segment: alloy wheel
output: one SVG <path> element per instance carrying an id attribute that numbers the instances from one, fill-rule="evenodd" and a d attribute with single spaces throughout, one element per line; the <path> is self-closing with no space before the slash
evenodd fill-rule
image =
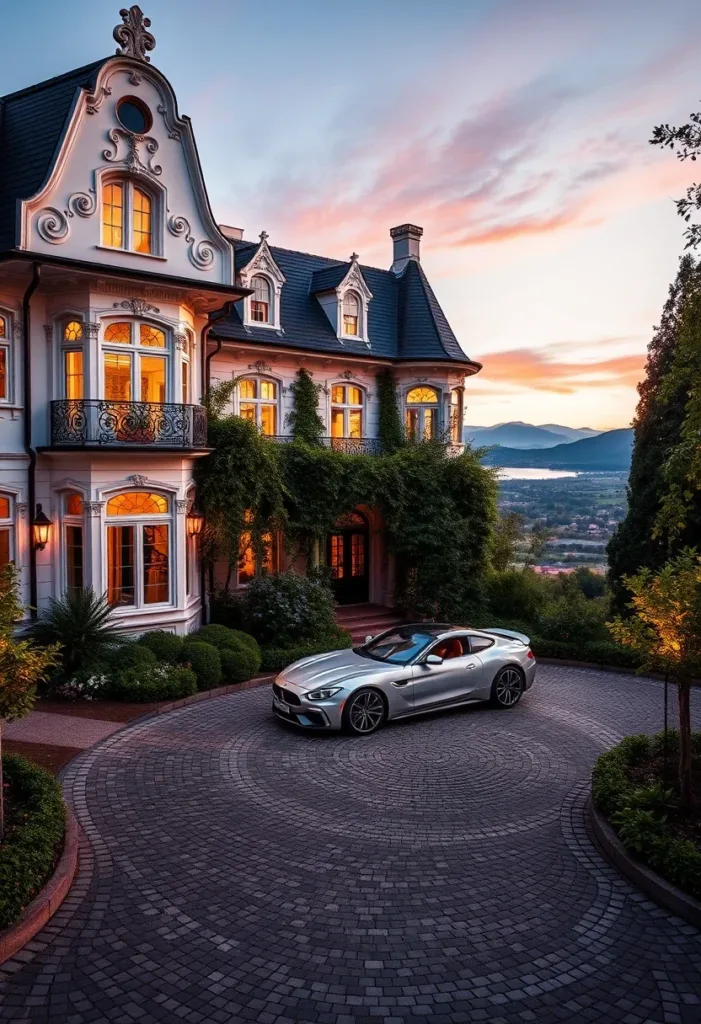
<path id="1" fill-rule="evenodd" d="M 523 683 L 521 675 L 516 669 L 506 668 L 499 675 L 496 681 L 495 691 L 498 703 L 505 707 L 509 707 L 517 703 L 521 696 L 523 688 Z"/>
<path id="2" fill-rule="evenodd" d="M 361 693 L 357 696 L 350 707 L 349 718 L 351 726 L 356 733 L 369 733 L 375 730 L 381 723 L 384 717 L 384 703 L 379 694 L 371 691 Z"/>

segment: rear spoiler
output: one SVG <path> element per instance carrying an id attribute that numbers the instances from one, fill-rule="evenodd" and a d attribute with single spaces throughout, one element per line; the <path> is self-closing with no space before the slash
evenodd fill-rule
<path id="1" fill-rule="evenodd" d="M 488 627 L 482 631 L 507 639 L 517 640 L 525 646 L 530 646 L 530 641 L 529 637 L 522 633 L 515 631 L 499 627 L 493 628 Z"/>

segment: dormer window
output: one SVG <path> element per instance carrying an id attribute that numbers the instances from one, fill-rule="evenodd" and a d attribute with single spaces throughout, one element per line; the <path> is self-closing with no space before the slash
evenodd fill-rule
<path id="1" fill-rule="evenodd" d="M 361 303 L 357 294 L 351 291 L 345 294 L 343 300 L 343 334 L 349 336 L 358 336 L 359 334 Z"/>
<path id="2" fill-rule="evenodd" d="M 253 294 L 251 297 L 251 321 L 258 323 L 263 323 L 267 324 L 271 323 L 271 290 L 269 280 L 261 275 L 255 275 L 250 282 L 253 289 Z"/>
<path id="3" fill-rule="evenodd" d="M 102 189 L 102 242 L 105 247 L 132 251 L 145 254 L 154 254 L 153 219 L 153 210 L 154 202 L 150 194 L 129 180 L 107 182 Z"/>

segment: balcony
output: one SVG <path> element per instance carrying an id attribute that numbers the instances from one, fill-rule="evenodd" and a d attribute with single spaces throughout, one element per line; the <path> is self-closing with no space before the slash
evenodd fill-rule
<path id="1" fill-rule="evenodd" d="M 206 413 L 204 407 L 185 404 L 114 401 L 94 399 L 55 400 L 51 404 L 51 446 L 55 448 L 125 448 L 147 446 L 170 449 L 190 449 L 205 448 L 207 443 Z"/>

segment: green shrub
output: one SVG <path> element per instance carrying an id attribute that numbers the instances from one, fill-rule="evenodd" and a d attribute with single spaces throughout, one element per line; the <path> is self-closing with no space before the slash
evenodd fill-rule
<path id="1" fill-rule="evenodd" d="M 245 682 L 252 678 L 258 671 L 261 661 L 260 655 L 256 655 L 249 647 L 241 646 L 236 648 L 228 647 L 222 647 L 219 651 L 223 681 L 226 684 Z"/>
<path id="2" fill-rule="evenodd" d="M 229 592 L 219 591 L 214 594 L 210 601 L 210 624 L 220 624 L 233 629 L 243 629 L 245 626 L 244 609 L 241 597 Z"/>
<path id="3" fill-rule="evenodd" d="M 222 682 L 222 666 L 219 652 L 213 645 L 203 641 L 187 640 L 183 646 L 181 654 L 181 661 L 191 667 L 197 679 L 197 689 L 204 690 L 215 687 Z"/>
<path id="4" fill-rule="evenodd" d="M 194 694 L 197 690 L 197 677 L 191 669 L 183 666 L 159 665 L 149 668 L 132 668 L 115 674 L 110 677 L 106 689 L 106 694 L 112 699 L 122 701 L 132 701 L 137 703 L 175 700 Z"/>
<path id="5" fill-rule="evenodd" d="M 133 668 L 139 669 L 153 667 L 158 664 L 158 660 L 154 652 L 145 645 L 137 643 L 123 645 L 115 652 L 114 659 L 115 670 L 122 671 Z"/>
<path id="6" fill-rule="evenodd" d="M 664 743 L 663 733 L 650 737 L 643 735 L 627 736 L 620 744 L 598 758 L 592 774 L 592 798 L 597 809 L 610 820 L 624 846 L 665 878 L 696 898 L 701 898 L 701 853 L 692 841 L 677 838 L 670 832 L 667 815 L 674 804 L 674 794 L 658 784 L 641 787 L 633 781 L 630 770 L 661 751 Z M 701 733 L 695 733 L 693 737 L 694 749 L 701 750 Z M 672 755 L 675 740 L 674 733 L 668 733 L 669 750 Z"/>
<path id="7" fill-rule="evenodd" d="M 7 816 L 5 840 L 0 847 L 0 928 L 4 928 L 16 920 L 49 878 L 56 862 L 65 833 L 65 811 L 59 783 L 45 770 L 19 756 L 7 754 L 2 758 L 4 779 L 11 797 L 11 811 Z"/>
<path id="8" fill-rule="evenodd" d="M 326 580 L 314 573 L 305 576 L 289 571 L 255 578 L 248 586 L 243 602 L 246 621 L 251 632 L 261 644 L 284 646 L 311 640 L 320 635 L 325 635 L 335 624 L 333 594 Z"/>
<path id="9" fill-rule="evenodd" d="M 238 649 L 242 646 L 247 648 L 260 660 L 260 648 L 258 643 L 252 635 L 241 630 L 229 628 L 220 624 L 210 623 L 189 636 L 192 639 L 200 640 L 213 644 L 219 649 L 224 648 Z"/>
<path id="10" fill-rule="evenodd" d="M 115 668 L 105 663 L 94 663 L 89 666 L 79 670 L 62 679 L 51 691 L 52 698 L 63 700 L 84 700 L 88 701 L 108 698 L 110 677 Z"/>
<path id="11" fill-rule="evenodd" d="M 277 672 L 296 661 L 314 655 L 351 647 L 352 643 L 351 634 L 347 631 L 339 627 L 335 628 L 316 640 L 283 647 L 269 645 L 262 647 L 262 666 L 263 671 Z"/>
<path id="12" fill-rule="evenodd" d="M 489 615 L 496 621 L 516 620 L 533 624 L 538 622 L 548 599 L 547 582 L 532 570 L 526 569 L 510 569 L 490 573 L 487 578 L 485 592 Z"/>
<path id="13" fill-rule="evenodd" d="M 570 640 L 554 640 L 531 634 L 531 645 L 536 657 L 586 662 L 617 667 L 634 669 L 638 667 L 639 661 L 631 650 L 609 641 L 601 641 L 593 642 Z"/>
<path id="14" fill-rule="evenodd" d="M 588 600 L 581 595 L 565 597 L 551 603 L 541 615 L 538 633 L 548 640 L 562 641 L 578 644 L 599 641 L 609 641 L 609 634 L 605 624 L 605 609 L 597 600 Z"/>
<path id="15" fill-rule="evenodd" d="M 60 645 L 61 670 L 53 678 L 58 682 L 96 661 L 106 660 L 123 641 L 117 630 L 111 609 L 104 594 L 99 597 L 89 588 L 69 592 L 59 600 L 51 600 L 48 607 L 29 628 L 29 637 L 39 645 L 46 646 L 56 643 Z"/>
<path id="16" fill-rule="evenodd" d="M 140 645 L 152 651 L 158 661 L 163 662 L 176 663 L 180 658 L 184 641 L 181 636 L 162 630 L 145 633 L 139 640 Z"/>

